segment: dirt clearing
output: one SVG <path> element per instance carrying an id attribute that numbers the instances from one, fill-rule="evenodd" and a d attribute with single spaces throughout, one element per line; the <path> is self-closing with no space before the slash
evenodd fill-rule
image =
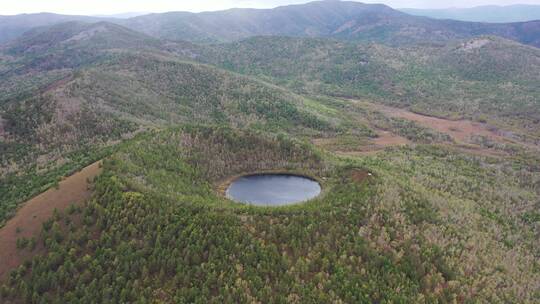
<path id="1" fill-rule="evenodd" d="M 416 122 L 420 125 L 450 135 L 455 140 L 459 142 L 467 142 L 472 135 L 479 135 L 484 136 L 494 141 L 501 142 L 508 142 L 503 136 L 499 135 L 499 132 L 494 128 L 482 123 L 474 122 L 467 120 L 451 120 L 424 115 L 415 113 L 402 109 L 368 103 L 363 103 L 389 117 L 400 118 Z"/>
<path id="2" fill-rule="evenodd" d="M 343 156 L 365 156 L 372 155 L 384 150 L 387 147 L 408 145 L 410 141 L 403 137 L 388 131 L 380 130 L 376 130 L 378 138 L 359 138 L 355 140 L 348 139 L 348 143 L 344 144 L 344 140 L 338 137 L 332 138 L 323 138 L 313 139 L 312 143 L 324 149 Z"/>
<path id="3" fill-rule="evenodd" d="M 96 162 L 60 182 L 58 189 L 53 188 L 35 197 L 24 203 L 13 218 L 8 221 L 4 227 L 0 229 L 0 281 L 4 279 L 8 274 L 12 270 L 37 253 L 43 250 L 43 245 L 39 243 L 34 252 L 27 250 L 18 250 L 16 244 L 18 238 L 26 237 L 24 238 L 38 237 L 41 231 L 43 223 L 52 216 L 55 209 L 64 210 L 72 204 L 80 205 L 90 198 L 91 194 L 87 180 L 91 180 L 101 173 L 100 162 Z"/>
<path id="4" fill-rule="evenodd" d="M 409 144 L 410 142 L 409 140 L 401 136 L 392 133 L 388 131 L 378 131 L 377 133 L 378 137 L 372 140 L 373 143 L 378 146 L 382 147 L 382 148 L 390 146 L 399 146 Z"/>
<path id="5" fill-rule="evenodd" d="M 351 172 L 351 177 L 353 180 L 354 181 L 358 183 L 363 183 L 364 181 L 372 176 L 372 172 L 371 174 L 370 172 L 365 170 L 356 169 Z"/>

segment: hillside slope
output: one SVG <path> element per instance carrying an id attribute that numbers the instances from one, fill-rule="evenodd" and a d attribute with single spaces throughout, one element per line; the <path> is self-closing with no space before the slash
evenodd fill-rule
<path id="1" fill-rule="evenodd" d="M 302 98 L 260 81 L 182 59 L 191 55 L 191 49 L 185 48 L 181 44 L 164 42 L 110 23 L 101 22 L 92 24 L 80 23 L 68 23 L 29 32 L 19 39 L 4 46 L 1 50 L 6 59 L 0 66 L 3 73 L 0 84 L 3 90 L 0 107 L 5 111 L 3 117 L 4 133 L 13 134 L 23 131 L 14 126 L 18 123 L 10 116 L 29 99 L 33 99 L 32 106 L 39 104 L 36 99 L 55 104 L 59 103 L 71 109 L 89 106 L 109 112 L 128 111 L 140 120 L 144 116 L 150 121 L 175 121 L 179 116 L 186 117 L 197 114 L 200 118 L 217 119 L 228 119 L 229 111 L 237 111 L 239 106 L 225 106 L 227 102 L 248 103 L 254 98 L 259 98 L 260 106 L 266 102 L 266 111 L 259 110 L 259 115 L 271 115 L 272 107 L 277 105 L 276 111 L 291 111 L 290 115 L 296 115 L 294 102 L 300 102 Z M 245 103 L 241 110 L 249 112 L 255 109 Z M 286 119 L 287 115 L 280 113 L 273 119 Z M 298 116 L 294 121 L 301 124 L 303 120 Z M 38 82 L 34 86 L 25 82 Z M 23 110 L 21 115 L 31 115 Z M 236 112 L 232 117 L 240 119 Z M 120 109 L 121 104 L 125 106 L 124 111 Z M 254 115 L 250 120 L 258 121 Z M 279 99 L 279 104 L 273 104 Z"/>
<path id="2" fill-rule="evenodd" d="M 359 44 L 333 40 L 321 39 L 274 37 L 256 37 L 237 42 L 192 50 L 200 55 L 197 59 L 238 72 L 256 76 L 305 94 L 317 94 L 338 96 L 350 98 L 371 98 L 384 103 L 402 107 L 409 107 L 415 110 L 437 116 L 469 118 L 476 120 L 486 119 L 486 115 L 501 122 L 507 119 L 509 124 L 521 125 L 533 133 L 538 131 L 540 91 L 538 85 L 540 81 L 540 53 L 538 49 L 495 37 L 480 37 L 452 43 L 446 46 L 417 46 L 405 48 L 393 48 L 375 44 Z"/>
<path id="3" fill-rule="evenodd" d="M 196 121 L 200 123 L 223 124 L 276 131 L 317 133 L 336 132 L 341 121 L 329 119 L 315 109 L 302 106 L 310 100 L 289 91 L 261 81 L 206 65 L 181 59 L 176 55 L 183 52 L 179 44 L 169 44 L 112 24 L 102 23 L 81 25 L 71 23 L 50 28 L 48 33 L 40 31 L 9 44 L 3 53 L 8 59 L 4 66 L 0 86 L 3 92 L 0 104 L 1 193 L 4 200 L 0 206 L 0 222 L 11 213 L 22 199 L 54 181 L 43 177 L 44 173 L 81 159 L 88 161 L 98 157 L 98 151 L 139 130 Z"/>

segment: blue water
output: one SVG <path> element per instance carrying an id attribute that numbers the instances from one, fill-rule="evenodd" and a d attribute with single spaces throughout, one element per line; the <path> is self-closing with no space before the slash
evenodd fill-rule
<path id="1" fill-rule="evenodd" d="M 320 194 L 321 190 L 319 183 L 308 178 L 298 176 L 281 174 L 277 175 L 271 174 L 260 174 L 241 177 L 234 181 L 229 187 L 226 194 L 229 198 L 239 202 L 260 206 L 280 206 L 293 204 L 309 200 Z"/>

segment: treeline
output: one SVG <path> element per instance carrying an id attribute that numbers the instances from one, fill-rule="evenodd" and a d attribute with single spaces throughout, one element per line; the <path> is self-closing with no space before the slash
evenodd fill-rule
<path id="1" fill-rule="evenodd" d="M 0 226 L 3 226 L 5 220 L 11 217 L 20 203 L 48 189 L 58 183 L 61 178 L 98 160 L 111 153 L 113 142 L 128 136 L 138 128 L 134 123 L 123 119 L 118 119 L 107 113 L 98 114 L 95 109 L 82 105 L 79 109 L 68 114 L 65 113 L 58 117 L 56 101 L 49 96 L 40 96 L 34 98 L 6 105 L 6 110 L 2 115 L 5 132 L 5 140 L 0 142 Z"/>
<path id="2" fill-rule="evenodd" d="M 293 140 L 283 133 L 272 136 L 259 132 L 234 130 L 226 127 L 221 128 L 188 126 L 178 130 L 168 138 L 170 145 L 170 140 L 177 139 L 182 147 L 180 153 L 186 157 L 186 162 L 190 164 L 208 180 L 213 181 L 232 175 L 256 171 L 277 169 L 296 170 L 317 175 L 321 175 L 328 167 L 324 162 L 321 155 L 308 144 L 297 140 Z"/>
<path id="3" fill-rule="evenodd" d="M 69 153 L 64 156 L 65 163 L 59 166 L 52 165 L 44 169 L 39 170 L 37 166 L 33 165 L 19 171 L 6 174 L 0 178 L 0 228 L 10 218 L 14 215 L 19 205 L 23 202 L 57 185 L 62 178 L 70 175 L 90 164 L 106 156 L 111 154 L 114 148 L 109 147 L 107 148 L 88 148 L 85 150 Z"/>

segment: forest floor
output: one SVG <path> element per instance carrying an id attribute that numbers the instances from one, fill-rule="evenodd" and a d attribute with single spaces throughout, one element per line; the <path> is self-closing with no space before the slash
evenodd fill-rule
<path id="1" fill-rule="evenodd" d="M 5 226 L 0 229 L 0 282 L 14 269 L 26 260 L 31 258 L 37 253 L 44 251 L 44 247 L 42 242 L 37 242 L 36 247 L 34 251 L 24 250 L 17 249 L 17 239 L 24 237 L 28 239 L 34 237 L 38 239 L 44 222 L 52 216 L 55 209 L 61 211 L 73 204 L 80 205 L 90 198 L 92 192 L 88 182 L 101 173 L 100 160 L 86 167 L 80 171 L 66 178 L 60 182 L 58 188 L 53 188 L 31 199 L 23 204 L 14 217 L 7 222 Z"/>

